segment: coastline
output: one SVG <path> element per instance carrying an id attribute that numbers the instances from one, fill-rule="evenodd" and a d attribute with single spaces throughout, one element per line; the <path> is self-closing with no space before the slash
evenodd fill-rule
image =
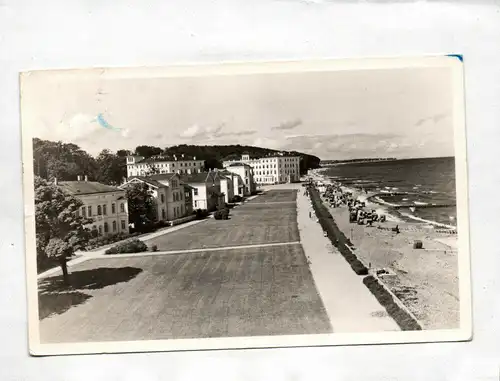
<path id="1" fill-rule="evenodd" d="M 459 309 L 457 241 L 456 231 L 443 226 L 415 221 L 403 221 L 394 216 L 388 216 L 386 223 L 376 223 L 372 227 L 350 223 L 347 207 L 333 208 L 324 202 L 338 227 L 352 243 L 354 247 L 353 253 L 375 273 L 383 269 L 385 274 L 379 274 L 379 278 L 421 322 L 425 329 L 450 329 L 459 327 Z M 366 202 L 368 208 L 380 209 L 381 205 L 370 201 L 370 194 L 362 194 L 356 189 L 340 186 L 343 190 L 352 192 L 354 197 L 362 198 Z M 314 180 L 326 184 L 333 183 L 329 178 L 313 170 L 309 174 Z M 413 243 L 417 240 L 423 241 L 423 249 L 413 249 Z M 401 234 L 396 234 L 392 230 L 397 224 Z"/>

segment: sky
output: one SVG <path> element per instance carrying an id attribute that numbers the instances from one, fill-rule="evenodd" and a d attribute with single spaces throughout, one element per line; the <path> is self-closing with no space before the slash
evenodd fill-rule
<path id="1" fill-rule="evenodd" d="M 196 76 L 187 77 L 135 76 L 129 70 L 127 76 L 100 75 L 98 70 L 57 72 L 43 71 L 32 73 L 23 79 L 21 93 L 23 129 L 29 130 L 32 135 L 41 139 L 74 143 L 94 155 L 106 148 L 115 151 L 119 149 L 133 149 L 140 144 L 164 147 L 180 144 L 216 145 L 221 144 L 242 144 L 282 150 L 294 150 L 315 155 L 324 160 L 375 157 L 389 157 L 404 158 L 453 156 L 453 133 L 451 73 L 449 68 L 430 67 L 426 68 L 408 68 L 260 74 Z"/>

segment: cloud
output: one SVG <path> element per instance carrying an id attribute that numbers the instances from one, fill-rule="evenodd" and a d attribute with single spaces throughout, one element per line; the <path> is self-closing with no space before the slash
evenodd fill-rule
<path id="1" fill-rule="evenodd" d="M 303 123 L 302 120 L 298 119 L 293 119 L 295 120 L 291 120 L 283 122 L 276 126 L 271 127 L 272 130 L 290 130 L 294 129 L 299 126 Z"/>
<path id="2" fill-rule="evenodd" d="M 439 113 L 441 114 L 436 114 L 432 116 L 419 119 L 417 121 L 415 124 L 416 127 L 422 126 L 424 123 L 431 122 L 431 121 L 435 124 L 449 116 L 447 113 Z"/>
<path id="3" fill-rule="evenodd" d="M 334 158 L 377 157 L 387 156 L 388 152 L 392 154 L 401 152 L 401 150 L 419 146 L 399 135 L 390 133 L 377 134 L 357 133 L 351 134 L 324 134 L 316 135 L 312 134 L 290 135 L 286 136 L 282 149 L 302 151 L 315 155 L 321 158 Z"/>
<path id="4" fill-rule="evenodd" d="M 254 130 L 240 131 L 224 131 L 226 126 L 224 122 L 216 126 L 201 126 L 196 124 L 188 128 L 178 135 L 182 139 L 188 139 L 192 141 L 213 140 L 226 137 L 230 137 L 249 136 L 253 135 L 258 132 Z"/>

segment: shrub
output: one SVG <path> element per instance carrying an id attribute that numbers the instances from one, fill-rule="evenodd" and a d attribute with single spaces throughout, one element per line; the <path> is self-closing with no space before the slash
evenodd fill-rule
<path id="1" fill-rule="evenodd" d="M 237 195 L 233 197 L 233 201 L 236 202 L 240 202 L 242 201 L 242 197 L 238 195 Z"/>
<path id="2" fill-rule="evenodd" d="M 135 253 L 147 251 L 148 248 L 146 244 L 138 239 L 132 239 L 118 244 L 106 250 L 105 254 L 132 253 Z"/>
<path id="3" fill-rule="evenodd" d="M 153 252 L 159 251 L 158 250 L 158 246 L 156 245 L 152 245 L 151 250 Z"/>
<path id="4" fill-rule="evenodd" d="M 217 220 L 227 220 L 229 216 L 229 210 L 227 209 L 220 209 L 222 210 L 217 210 L 214 214 L 214 218 Z"/>
<path id="5" fill-rule="evenodd" d="M 197 220 L 198 219 L 203 219 L 207 217 L 208 215 L 208 211 L 205 209 L 197 209 L 195 212 Z"/>
<path id="6" fill-rule="evenodd" d="M 105 236 L 101 236 L 95 237 L 90 239 L 87 244 L 86 247 L 87 250 L 91 250 L 98 247 L 114 243 L 115 242 L 129 238 L 138 234 L 138 233 L 129 234 L 125 233 L 117 233 L 113 234 L 110 234 Z"/>

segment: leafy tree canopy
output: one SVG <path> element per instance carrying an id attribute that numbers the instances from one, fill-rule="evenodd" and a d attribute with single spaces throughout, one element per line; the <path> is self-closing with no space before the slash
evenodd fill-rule
<path id="1" fill-rule="evenodd" d="M 153 196 L 147 184 L 141 182 L 129 184 L 126 188 L 126 194 L 128 202 L 129 222 L 134 224 L 135 229 L 141 229 L 142 226 L 148 225 L 155 221 L 155 209 Z"/>

